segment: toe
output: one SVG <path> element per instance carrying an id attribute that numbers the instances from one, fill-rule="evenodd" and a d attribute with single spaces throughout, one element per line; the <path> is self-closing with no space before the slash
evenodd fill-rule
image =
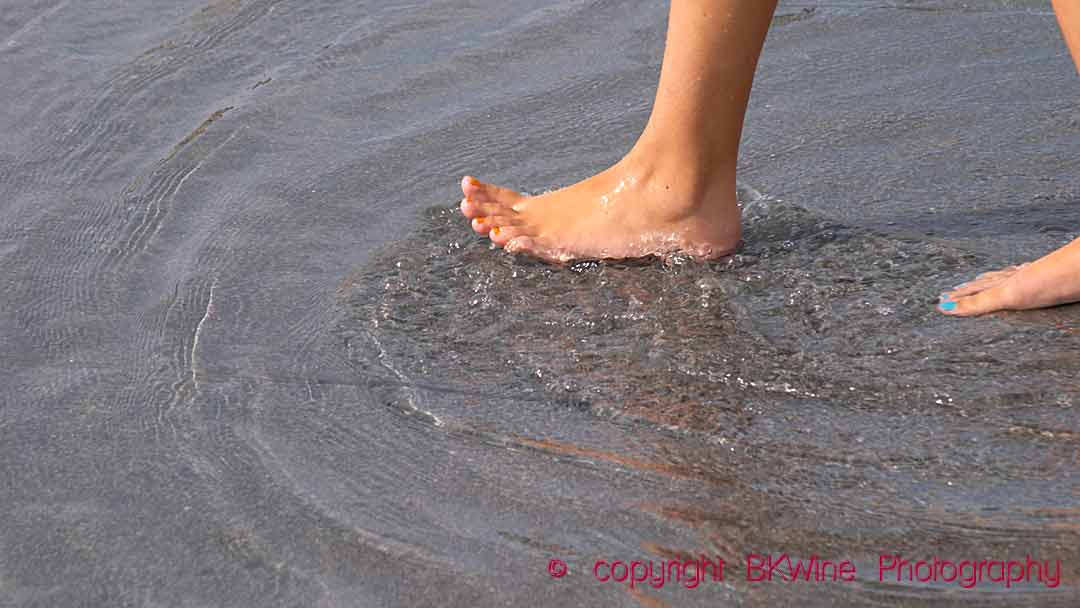
<path id="1" fill-rule="evenodd" d="M 1004 279 L 996 277 L 989 277 L 991 278 L 978 279 L 961 285 L 945 294 L 952 299 L 970 296 L 1000 284 Z"/>
<path id="2" fill-rule="evenodd" d="M 462 181 L 462 190 L 466 198 L 481 203 L 498 203 L 502 205 L 512 205 L 524 197 L 520 194 L 514 191 L 494 185 L 483 182 L 474 177 L 466 176 Z"/>
<path id="3" fill-rule="evenodd" d="M 498 204 L 493 202 L 482 202 L 467 198 L 461 202 L 460 208 L 463 214 L 468 218 L 473 219 L 479 217 L 489 217 L 504 211 L 504 208 Z"/>
<path id="4" fill-rule="evenodd" d="M 992 288 L 986 289 L 968 296 L 947 299 L 938 305 L 939 311 L 952 316 L 972 316 L 981 315 L 997 311 L 1011 309 L 1011 301 L 1007 285 L 999 285 Z"/>
<path id="5" fill-rule="evenodd" d="M 943 294 L 943 299 L 955 299 L 970 296 L 998 286 L 1004 283 L 1016 274 L 1024 266 L 1011 266 L 1001 270 L 984 273 L 979 275 L 973 280 L 962 284 Z"/>
<path id="6" fill-rule="evenodd" d="M 497 245 L 504 246 L 514 239 L 522 236 L 522 230 L 515 226 L 508 226 L 505 225 L 493 227 L 489 233 L 490 240 Z"/>
<path id="7" fill-rule="evenodd" d="M 471 225 L 472 229 L 479 234 L 488 234 L 492 229 L 492 225 L 489 217 L 483 216 L 472 218 Z"/>
<path id="8" fill-rule="evenodd" d="M 478 233 L 487 235 L 496 227 L 504 229 L 520 225 L 521 219 L 515 216 L 496 215 L 492 216 L 480 216 L 473 219 L 471 223 L 473 229 Z"/>

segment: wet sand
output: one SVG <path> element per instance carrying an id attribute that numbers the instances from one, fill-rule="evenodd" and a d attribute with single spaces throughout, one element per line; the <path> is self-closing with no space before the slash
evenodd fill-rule
<path id="1" fill-rule="evenodd" d="M 367 606 L 411 605 L 766 606 L 1074 606 L 1080 597 L 1080 309 L 1073 307 L 971 320 L 943 318 L 932 310 L 938 292 L 982 271 L 1042 255 L 1080 233 L 1080 86 L 1048 5 L 1040 1 L 783 2 L 765 50 L 748 119 L 740 174 L 747 244 L 737 257 L 710 264 L 653 261 L 549 267 L 488 249 L 454 210 L 464 172 L 533 192 L 574 182 L 618 159 L 645 125 L 662 54 L 666 3 L 369 3 L 269 1 L 80 3 L 18 0 L 0 12 L 0 287 L 0 514 L 0 604 L 23 606 Z M 919 559 L 1060 561 L 1060 586 L 879 581 L 878 559 L 896 553 Z M 702 554 L 727 560 L 724 583 L 634 587 L 594 577 L 597 562 L 688 560 Z M 747 582 L 746 553 L 851 561 L 858 574 L 844 582 Z M 570 573 L 556 580 L 547 568 L 557 557 Z"/>

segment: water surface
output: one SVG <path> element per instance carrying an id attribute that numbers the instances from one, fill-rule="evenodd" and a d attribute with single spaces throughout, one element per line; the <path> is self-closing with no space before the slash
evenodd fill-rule
<path id="1" fill-rule="evenodd" d="M 985 270 L 1032 258 L 1075 238 L 1080 222 L 1080 87 L 1047 4 L 1032 1 L 783 2 L 770 35 L 748 118 L 741 174 L 747 246 L 731 259 L 700 265 L 677 259 L 551 267 L 490 250 L 455 211 L 458 176 L 467 172 L 532 192 L 570 183 L 616 160 L 647 119 L 662 50 L 666 4 L 659 2 L 361 2 L 269 0 L 75 3 L 55 0 L 11 2 L 0 11 L 0 118 L 6 143 L 0 150 L 0 383 L 0 599 L 18 606 L 748 605 L 1075 606 L 1080 575 L 1080 426 L 1080 313 L 1073 307 L 960 321 L 933 312 L 937 292 Z M 879 582 L 875 567 L 882 552 L 941 559 L 1060 559 L 1062 585 L 976 586 Z M 679 560 L 704 553 L 730 561 L 726 584 L 641 589 L 594 580 L 596 560 Z M 851 583 L 747 583 L 742 561 L 751 551 L 853 561 L 859 574 Z M 553 557 L 567 561 L 571 575 L 554 580 L 547 571 Z"/>

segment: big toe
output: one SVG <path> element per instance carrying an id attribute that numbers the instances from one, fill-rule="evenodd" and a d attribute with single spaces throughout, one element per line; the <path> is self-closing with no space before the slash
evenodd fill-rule
<path id="1" fill-rule="evenodd" d="M 475 177 L 467 176 L 462 179 L 461 187 L 466 199 L 479 203 L 497 203 L 504 206 L 513 205 L 524 196 L 512 190 L 483 182 Z"/>
<path id="2" fill-rule="evenodd" d="M 976 316 L 1012 308 L 1012 302 L 1006 285 L 1000 285 L 995 287 L 980 291 L 971 295 L 947 299 L 938 305 L 939 311 L 952 316 Z"/>

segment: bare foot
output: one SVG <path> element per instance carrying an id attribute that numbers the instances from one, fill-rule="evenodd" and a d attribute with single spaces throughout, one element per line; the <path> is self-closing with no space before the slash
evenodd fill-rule
<path id="1" fill-rule="evenodd" d="M 960 286 L 953 291 L 943 294 L 938 308 L 946 314 L 957 316 L 974 316 L 1002 310 L 1023 310 L 1050 307 L 1080 301 L 1080 238 L 1068 245 L 1034 262 L 980 275 L 973 281 Z"/>
<path id="2" fill-rule="evenodd" d="M 740 211 L 737 204 L 734 179 L 709 181 L 693 174 L 692 164 L 669 163 L 673 168 L 666 171 L 651 163 L 639 162 L 629 157 L 607 170 L 572 186 L 536 197 L 529 197 L 467 176 L 462 183 L 464 198 L 460 207 L 476 232 L 488 235 L 492 242 L 511 252 L 529 254 L 549 262 L 562 263 L 583 259 L 620 259 L 679 253 L 702 258 L 720 257 L 735 250 L 741 238 Z"/>

